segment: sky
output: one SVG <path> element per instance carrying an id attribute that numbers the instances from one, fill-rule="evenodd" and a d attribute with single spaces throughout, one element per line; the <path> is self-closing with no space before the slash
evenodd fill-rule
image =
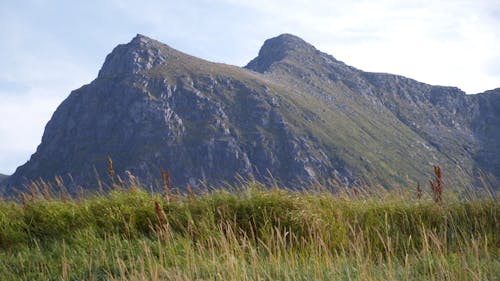
<path id="1" fill-rule="evenodd" d="M 74 90 L 94 80 L 106 56 L 116 45 L 128 42 L 138 33 L 154 38 L 184 52 L 212 61 L 242 66 L 256 56 L 264 40 L 286 32 L 297 35 L 321 50 L 348 64 L 366 71 L 395 73 L 434 85 L 456 86 L 470 94 L 500 87 L 500 0 L 447 0 L 420 1 L 384 0 L 380 1 L 366 0 L 168 0 L 159 1 L 105 0 L 68 1 L 60 0 L 1 0 L 0 9 L 0 139 L 0 173 L 12 174 L 17 167 L 25 163 L 40 144 L 44 128 L 59 104 Z"/>

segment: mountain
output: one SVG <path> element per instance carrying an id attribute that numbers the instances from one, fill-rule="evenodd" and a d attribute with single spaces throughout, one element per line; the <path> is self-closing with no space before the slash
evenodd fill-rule
<path id="1" fill-rule="evenodd" d="M 235 181 L 235 175 L 265 180 L 270 175 L 284 185 L 296 187 L 312 181 L 324 182 L 332 178 L 346 184 L 361 182 L 388 187 L 428 182 L 433 164 L 442 166 L 448 183 L 471 183 L 481 170 L 500 178 L 500 89 L 469 96 L 457 88 L 433 86 L 397 75 L 365 72 L 345 64 L 292 34 L 284 34 L 265 41 L 257 57 L 243 68 L 210 62 L 185 54 L 146 36 L 138 35 L 127 44 L 117 46 L 107 57 L 96 79 L 72 93 L 57 109 L 47 125 L 40 145 L 27 163 L 19 167 L 7 181 L 8 190 L 13 190 L 34 179 L 52 180 L 58 174 L 73 186 L 82 185 L 88 188 L 97 188 L 97 179 L 107 180 L 107 158 L 112 158 L 116 173 L 123 178 L 128 171 L 153 188 L 157 188 L 161 168 L 171 170 L 173 184 L 183 187 L 187 182 L 195 186 L 201 181 L 214 185 Z"/>
<path id="2" fill-rule="evenodd" d="M 7 175 L 1 174 L 0 175 L 0 194 L 1 196 L 4 192 L 4 180 L 5 182 L 8 177 Z"/>
<path id="3" fill-rule="evenodd" d="M 8 178 L 8 176 L 3 174 L 0 174 L 0 190 L 1 188 L 2 182 Z"/>

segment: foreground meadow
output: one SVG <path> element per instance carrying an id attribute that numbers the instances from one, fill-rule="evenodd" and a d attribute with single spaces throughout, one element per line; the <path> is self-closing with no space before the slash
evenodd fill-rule
<path id="1" fill-rule="evenodd" d="M 57 195 L 38 192 L 23 195 L 19 202 L 5 201 L 0 203 L 0 280 L 500 280 L 500 204 L 493 198 L 463 200 L 451 195 L 445 196 L 442 203 L 437 203 L 427 194 L 381 191 L 365 193 L 354 190 L 331 192 L 318 188 L 305 192 L 268 189 L 257 183 L 247 183 L 237 188 L 192 193 L 151 194 L 135 185 L 115 190 L 107 194 L 71 199 L 63 193 Z"/>

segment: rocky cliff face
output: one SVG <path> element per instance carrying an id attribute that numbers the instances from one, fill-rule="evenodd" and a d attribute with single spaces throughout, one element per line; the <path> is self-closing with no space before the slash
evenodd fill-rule
<path id="1" fill-rule="evenodd" d="M 473 174 L 480 169 L 500 177 L 499 133 L 500 91 L 495 90 L 481 94 L 468 96 L 456 88 L 432 86 L 396 75 L 362 72 L 321 52 L 296 36 L 285 34 L 266 41 L 256 58 L 243 68 L 208 62 L 177 51 L 164 44 L 141 35 L 136 36 L 130 43 L 118 46 L 107 57 L 95 81 L 75 91 L 60 105 L 47 125 L 40 145 L 29 161 L 18 169 L 7 181 L 8 190 L 13 190 L 34 179 L 52 180 L 58 174 L 74 185 L 83 185 L 88 189 L 97 188 L 97 179 L 107 179 L 107 158 L 111 156 L 117 173 L 122 177 L 128 171 L 153 188 L 159 186 L 154 182 L 160 178 L 160 167 L 171 170 L 174 184 L 182 187 L 187 183 L 195 186 L 201 181 L 215 185 L 235 181 L 235 175 L 250 176 L 262 180 L 271 175 L 285 185 L 300 186 L 302 182 L 324 181 L 332 177 L 345 184 L 360 181 L 387 186 L 425 181 L 429 176 L 430 164 L 442 165 L 451 177 L 469 180 L 462 172 Z"/>
<path id="2" fill-rule="evenodd" d="M 0 190 L 2 189 L 3 183 L 8 177 L 7 175 L 0 174 Z"/>

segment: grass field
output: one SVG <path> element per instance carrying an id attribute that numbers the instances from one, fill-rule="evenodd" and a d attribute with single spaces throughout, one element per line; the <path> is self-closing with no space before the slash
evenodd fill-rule
<path id="1" fill-rule="evenodd" d="M 0 203 L 0 280 L 500 280 L 500 204 L 493 198 L 460 200 L 451 194 L 445 194 L 442 204 L 435 203 L 428 193 L 421 198 L 410 192 L 378 191 L 372 194 L 349 190 L 335 193 L 317 188 L 307 192 L 299 192 L 269 189 L 255 183 L 247 183 L 238 188 L 185 194 L 150 194 L 133 184 L 125 189 L 118 188 L 108 194 L 88 196 L 80 199 L 69 199 L 65 196 L 36 192 L 24 195 L 18 203 L 5 201 Z"/>

